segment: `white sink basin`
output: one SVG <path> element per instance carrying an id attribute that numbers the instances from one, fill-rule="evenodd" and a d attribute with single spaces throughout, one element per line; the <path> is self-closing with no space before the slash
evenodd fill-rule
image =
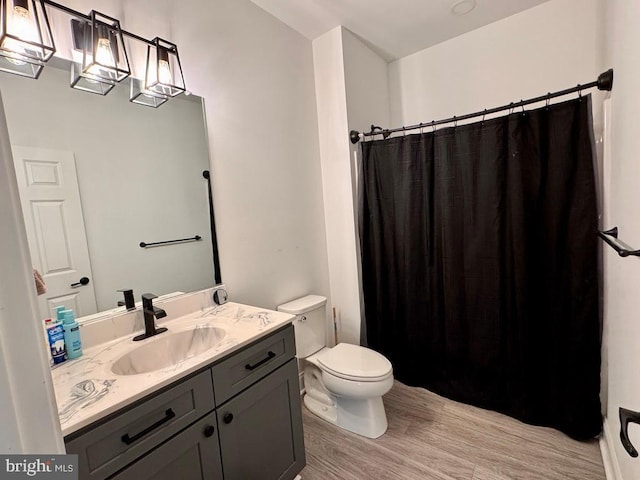
<path id="1" fill-rule="evenodd" d="M 134 375 L 163 369 L 177 364 L 205 352 L 220 343 L 226 337 L 226 330 L 215 327 L 205 326 L 174 333 L 167 332 L 143 341 L 140 346 L 124 355 L 114 362 L 111 367 L 111 371 L 117 375 Z"/>

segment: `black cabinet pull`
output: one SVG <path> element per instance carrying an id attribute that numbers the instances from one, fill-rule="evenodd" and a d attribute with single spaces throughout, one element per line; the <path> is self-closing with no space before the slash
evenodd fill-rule
<path id="1" fill-rule="evenodd" d="M 165 411 L 165 417 L 136 434 L 130 437 L 129 434 L 126 434 L 121 437 L 121 439 L 126 445 L 130 445 L 141 438 L 158 428 L 175 417 L 175 414 L 171 408 L 170 408 Z"/>
<path id="2" fill-rule="evenodd" d="M 203 431 L 204 436 L 208 438 L 212 436 L 214 434 L 215 430 L 214 426 L 210 425 L 206 425 Z"/>
<path id="3" fill-rule="evenodd" d="M 82 277 L 79 281 L 74 283 L 70 284 L 70 287 L 76 288 L 77 287 L 84 286 L 90 283 L 90 279 L 87 277 Z"/>
<path id="4" fill-rule="evenodd" d="M 265 358 L 257 363 L 252 365 L 251 364 L 247 364 L 246 363 L 245 368 L 250 371 L 254 370 L 275 357 L 277 357 L 275 353 L 271 351 L 269 351 L 266 358 Z"/>
<path id="5" fill-rule="evenodd" d="M 232 413 L 227 413 L 223 416 L 223 420 L 225 424 L 230 424 L 233 420 L 234 417 Z"/>

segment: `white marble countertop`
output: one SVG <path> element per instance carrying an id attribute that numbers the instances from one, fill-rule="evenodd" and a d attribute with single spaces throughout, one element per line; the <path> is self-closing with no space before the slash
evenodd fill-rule
<path id="1" fill-rule="evenodd" d="M 53 370 L 52 375 L 63 435 L 66 436 L 197 370 L 290 323 L 295 317 L 291 315 L 241 304 L 230 302 L 220 306 L 208 308 L 161 323 L 170 331 L 139 342 L 133 342 L 130 335 L 87 349 L 79 359 L 68 361 Z M 215 326 L 225 330 L 226 334 L 220 343 L 203 353 L 166 368 L 146 373 L 131 375 L 117 375 L 111 372 L 111 364 L 128 352 L 147 343 L 157 341 L 169 333 L 192 329 L 197 326 Z"/>

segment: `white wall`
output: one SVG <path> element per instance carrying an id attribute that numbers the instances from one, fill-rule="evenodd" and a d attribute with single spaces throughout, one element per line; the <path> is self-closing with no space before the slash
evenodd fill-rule
<path id="1" fill-rule="evenodd" d="M 192 89 L 206 99 L 217 220 L 223 281 L 228 285 L 233 300 L 271 308 L 307 293 L 329 296 L 328 275 L 313 73 L 312 47 L 309 41 L 247 0 L 181 1 L 172 18 L 173 37 L 179 45 L 185 73 Z"/>
<path id="2" fill-rule="evenodd" d="M 389 117 L 387 63 L 344 27 L 337 27 L 313 41 L 314 60 L 320 146 L 331 297 L 331 306 L 335 308 L 338 325 L 338 341 L 359 344 L 362 313 L 358 242 L 356 228 L 356 176 L 355 161 L 356 148 L 350 144 L 348 132 L 352 129 L 364 130 L 363 126 L 367 121 L 387 124 Z"/>
<path id="3" fill-rule="evenodd" d="M 638 113 L 640 109 L 640 61 L 640 29 L 637 24 L 640 17 L 640 3 L 635 0 L 607 0 L 607 61 L 614 68 L 615 74 L 614 86 L 611 97 L 612 106 L 610 176 L 604 180 L 609 187 L 609 194 L 605 200 L 610 219 L 606 229 L 618 225 L 621 239 L 633 249 L 640 248 L 640 219 L 636 206 L 640 200 L 640 137 L 637 132 Z M 637 314 L 640 310 L 640 299 L 637 288 L 640 281 L 640 262 L 633 258 L 621 258 L 611 249 L 605 248 L 604 282 L 605 294 L 604 316 L 608 363 L 608 403 L 606 425 L 606 434 L 614 448 L 612 456 L 619 469 L 620 477 L 615 480 L 632 480 L 640 478 L 640 460 L 631 458 L 622 447 L 619 437 L 620 428 L 618 414 L 619 406 L 640 412 L 640 322 Z M 629 429 L 630 437 L 636 448 L 640 448 L 640 426 L 632 424 Z"/>
<path id="4" fill-rule="evenodd" d="M 393 126 L 416 124 L 481 110 L 589 82 L 606 69 L 603 60 L 603 32 L 604 0 L 553 0 L 520 13 L 396 61 L 390 64 L 391 113 Z"/>
<path id="5" fill-rule="evenodd" d="M 352 130 L 368 131 L 371 124 L 380 125 L 389 125 L 390 119 L 388 72 L 388 63 L 350 31 L 342 28 L 342 43 L 347 111 L 347 129 L 339 132 L 341 140 L 346 141 L 346 133 Z M 349 161 L 352 198 L 355 216 L 353 217 L 356 259 L 360 259 L 360 245 L 357 231 L 358 217 L 357 194 L 359 146 L 352 144 L 348 142 L 351 160 Z M 361 317 L 365 315 L 362 292 L 360 261 L 349 263 L 345 257 L 339 260 L 341 268 L 350 267 L 353 271 L 352 276 L 358 279 L 357 290 L 346 290 L 348 302 L 359 302 Z M 353 317 L 342 318 L 342 330 L 346 333 L 345 338 L 357 343 L 366 341 L 366 332 L 361 332 L 361 318 Z M 345 277 L 343 273 L 330 277 L 332 289 L 342 289 L 341 283 Z M 347 158 L 341 158 L 340 161 L 346 164 Z M 339 255 L 344 255 L 349 252 L 342 250 Z M 330 223 L 327 218 L 327 230 Z"/>
<path id="6" fill-rule="evenodd" d="M 74 154 L 92 270 L 92 280 L 99 311 L 114 308 L 123 295 L 117 289 L 132 288 L 137 296 L 147 291 L 160 295 L 175 291 L 192 291 L 213 286 L 212 255 L 207 187 L 201 171 L 209 168 L 209 156 L 201 103 L 180 97 L 156 109 L 129 103 L 129 88 L 121 84 L 105 97 L 69 88 L 69 71 L 47 67 L 36 82 L 13 75 L 0 75 L 0 86 L 5 98 L 5 110 L 12 144 L 17 145 L 70 151 Z M 197 234 L 203 237 L 203 241 L 150 249 L 139 248 L 139 243 L 190 237 Z"/>

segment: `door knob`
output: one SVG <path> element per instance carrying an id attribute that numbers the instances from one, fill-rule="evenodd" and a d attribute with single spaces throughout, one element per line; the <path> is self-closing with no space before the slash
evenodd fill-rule
<path id="1" fill-rule="evenodd" d="M 90 279 L 87 277 L 82 277 L 78 282 L 70 284 L 71 287 L 76 288 L 82 286 L 84 286 L 90 283 Z"/>
<path id="2" fill-rule="evenodd" d="M 234 417 L 232 413 L 227 413 L 223 416 L 223 420 L 225 424 L 230 424 L 233 420 Z"/>
<path id="3" fill-rule="evenodd" d="M 215 430 L 214 426 L 210 425 L 206 425 L 203 431 L 204 436 L 208 438 L 212 436 L 214 434 Z"/>

